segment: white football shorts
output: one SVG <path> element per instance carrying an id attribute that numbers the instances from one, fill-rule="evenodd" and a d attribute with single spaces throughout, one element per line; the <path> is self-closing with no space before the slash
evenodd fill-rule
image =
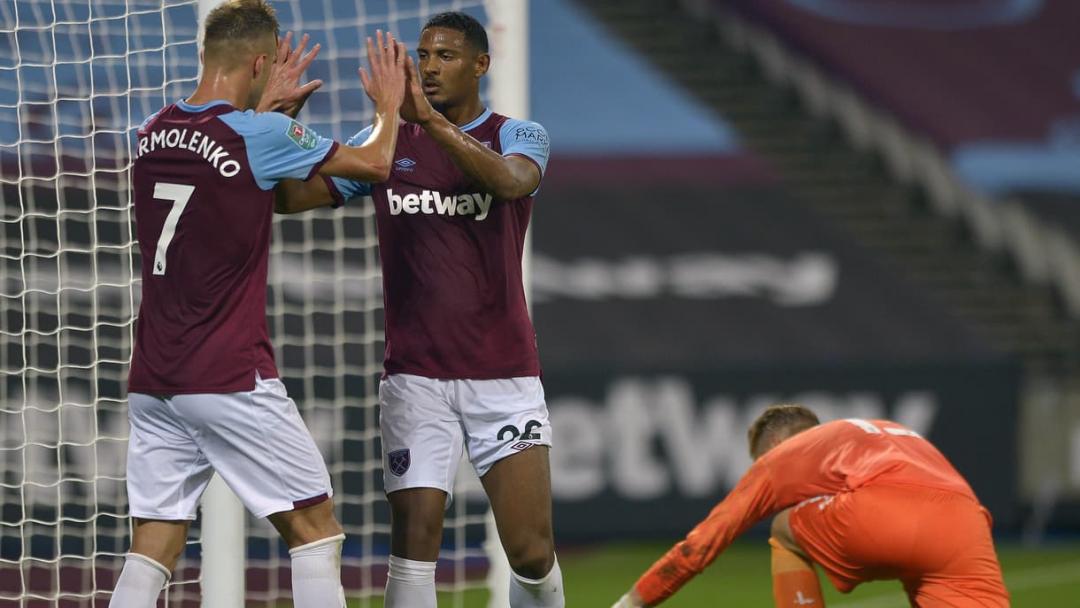
<path id="1" fill-rule="evenodd" d="M 446 491 L 449 503 L 459 462 L 465 448 L 478 476 L 483 477 L 497 461 L 536 445 L 552 446 L 552 433 L 542 384 L 538 376 L 488 380 L 442 380 L 406 374 L 393 374 L 382 380 L 379 389 L 381 438 L 383 447 L 384 489 L 386 493 L 409 488 L 428 487 Z"/>
<path id="2" fill-rule="evenodd" d="M 157 396 L 129 393 L 130 434 L 127 464 L 127 485 L 131 517 L 166 520 L 194 520 L 198 503 L 214 472 L 218 473 L 251 513 L 260 518 L 314 504 L 333 495 L 326 466 L 311 435 L 280 380 L 256 378 L 256 388 L 251 392 Z"/>

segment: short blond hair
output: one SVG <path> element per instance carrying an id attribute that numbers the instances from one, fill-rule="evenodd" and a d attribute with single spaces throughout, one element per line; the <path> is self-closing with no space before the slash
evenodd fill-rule
<path id="1" fill-rule="evenodd" d="M 748 443 L 751 457 L 755 459 L 765 452 L 771 443 L 778 441 L 819 424 L 819 419 L 813 411 L 801 405 L 795 404 L 781 404 L 768 407 L 751 425 L 748 430 Z"/>
<path id="2" fill-rule="evenodd" d="M 229 64 L 245 59 L 250 52 L 259 50 L 258 45 L 268 36 L 276 38 L 279 31 L 279 25 L 274 8 L 265 0 L 228 0 L 210 11 L 206 18 L 203 38 L 204 56 L 207 60 Z"/>

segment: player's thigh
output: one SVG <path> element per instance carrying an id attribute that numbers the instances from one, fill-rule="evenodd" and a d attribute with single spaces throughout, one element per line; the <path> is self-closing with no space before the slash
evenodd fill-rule
<path id="1" fill-rule="evenodd" d="M 846 590 L 863 581 L 892 578 L 902 579 L 909 588 L 912 580 L 974 580 L 977 586 L 1001 573 L 993 556 L 988 524 L 976 503 L 969 498 L 955 493 L 911 487 L 869 486 L 821 500 L 803 503 L 791 511 L 790 526 L 798 543 L 814 561 L 820 564 L 839 589 Z"/>
<path id="2" fill-rule="evenodd" d="M 444 504 L 449 504 L 452 494 L 455 476 L 463 451 L 463 436 L 460 418 L 447 399 L 452 382 L 405 374 L 395 374 L 383 379 L 379 389 L 380 411 L 379 419 L 383 450 L 384 490 L 388 495 L 403 490 L 418 488 L 428 488 L 441 491 L 445 496 Z"/>
<path id="3" fill-rule="evenodd" d="M 908 506 L 909 510 L 916 513 L 922 522 L 921 534 L 917 539 L 918 550 L 913 552 L 907 569 L 918 574 L 905 581 L 905 586 L 915 606 L 933 606 L 966 607 L 971 606 L 1004 607 L 1009 605 L 1009 599 L 992 539 L 990 517 L 983 508 L 968 497 L 949 492 L 928 490 L 921 493 L 917 503 Z"/>
<path id="4" fill-rule="evenodd" d="M 305 507 L 327 500 L 333 493 L 325 463 L 295 404 L 288 396 L 281 380 L 258 378 L 253 391 L 224 394 L 177 395 L 172 400 L 173 408 L 193 430 L 201 449 L 213 467 L 251 513 L 258 517 Z"/>
<path id="5" fill-rule="evenodd" d="M 954 580 L 936 578 L 929 580 L 905 581 L 904 586 L 911 605 L 916 608 L 1009 608 L 1011 604 L 1008 592 L 1002 584 L 992 580 L 967 578 Z"/>
<path id="6" fill-rule="evenodd" d="M 187 535 L 190 521 L 184 520 L 165 521 L 135 518 L 130 552 L 139 554 L 148 557 L 161 564 L 171 571 L 175 569 L 178 560 L 186 545 Z"/>
<path id="7" fill-rule="evenodd" d="M 833 585 L 842 592 L 849 592 L 860 583 L 882 577 L 882 573 L 876 566 L 880 553 L 888 551 L 887 547 L 876 548 L 872 545 L 881 539 L 867 537 L 861 521 L 861 513 L 866 502 L 855 492 L 845 492 L 834 495 L 825 495 L 808 499 L 788 510 L 787 524 L 793 539 L 804 555 L 820 566 Z"/>
<path id="8" fill-rule="evenodd" d="M 536 446 L 552 446 L 552 432 L 542 384 L 538 376 L 492 380 L 456 380 L 455 400 L 460 410 L 469 457 L 478 475 L 483 479 L 496 463 Z M 543 459 L 533 457 L 518 460 L 524 463 L 547 464 L 546 451 Z M 551 484 L 540 476 L 541 471 L 537 468 L 534 483 L 543 483 L 546 492 Z"/>
<path id="9" fill-rule="evenodd" d="M 391 551 L 393 555 L 419 561 L 436 561 L 441 543 L 445 509 L 449 501 L 448 493 L 438 489 L 427 487 L 416 487 L 396 490 L 387 494 L 391 510 Z"/>
<path id="10" fill-rule="evenodd" d="M 455 395 L 461 410 L 470 459 L 480 478 L 491 503 L 502 543 L 512 567 L 528 576 L 544 576 L 550 567 L 554 549 L 551 516 L 551 492 L 549 457 L 552 435 L 542 384 L 537 376 L 494 380 L 459 380 Z"/>
<path id="11" fill-rule="evenodd" d="M 137 518 L 172 521 L 194 519 L 199 500 L 213 473 L 209 462 L 184 423 L 174 415 L 167 398 L 130 392 L 128 413 L 130 430 L 127 458 L 127 485 L 130 515 Z"/>
<path id="12" fill-rule="evenodd" d="M 501 540 L 509 553 L 533 552 L 548 556 L 553 550 L 553 539 L 551 505 L 549 451 L 548 446 L 538 445 L 517 452 L 496 462 L 481 479 L 492 508 Z"/>

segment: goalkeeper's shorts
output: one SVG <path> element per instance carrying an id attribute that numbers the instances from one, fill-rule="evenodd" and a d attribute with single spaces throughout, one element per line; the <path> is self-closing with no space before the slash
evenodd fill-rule
<path id="1" fill-rule="evenodd" d="M 920 487 L 878 485 L 806 501 L 792 510 L 789 521 L 795 539 L 813 561 L 821 566 L 836 588 L 845 594 L 863 581 L 897 579 L 902 582 L 913 606 L 922 607 L 986 608 L 1009 607 L 1009 599 L 991 537 L 991 520 L 988 512 L 971 498 L 957 493 Z"/>

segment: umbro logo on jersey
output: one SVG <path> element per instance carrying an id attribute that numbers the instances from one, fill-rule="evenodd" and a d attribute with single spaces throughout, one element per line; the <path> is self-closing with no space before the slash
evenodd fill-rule
<path id="1" fill-rule="evenodd" d="M 420 213 L 428 215 L 463 216 L 473 215 L 476 221 L 481 221 L 487 218 L 493 200 L 491 195 L 478 193 L 453 195 L 443 195 L 437 191 L 423 190 L 418 194 L 414 193 L 403 195 L 394 194 L 392 189 L 386 190 L 390 214 L 395 216 L 403 213 L 412 215 Z"/>
<path id="2" fill-rule="evenodd" d="M 394 162 L 394 165 L 399 169 L 408 171 L 412 169 L 418 163 L 412 159 L 405 157 L 407 158 L 402 158 Z"/>

